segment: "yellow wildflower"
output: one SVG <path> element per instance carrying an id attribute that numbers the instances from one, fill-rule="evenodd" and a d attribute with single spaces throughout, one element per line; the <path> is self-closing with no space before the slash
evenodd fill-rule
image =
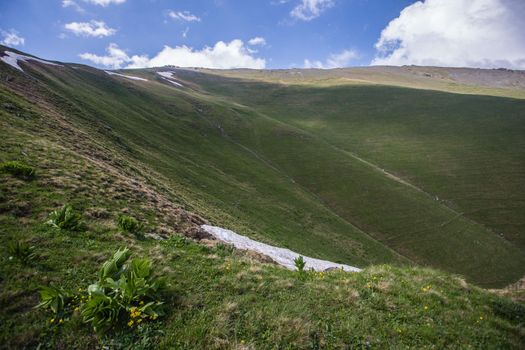
<path id="1" fill-rule="evenodd" d="M 424 307 L 425 310 L 428 310 L 428 306 L 426 304 Z"/>
<path id="2" fill-rule="evenodd" d="M 128 326 L 131 327 L 133 326 L 134 322 L 135 321 L 131 320 L 128 322 Z"/>
<path id="3" fill-rule="evenodd" d="M 55 319 L 53 318 L 51 318 L 49 322 L 52 323 L 54 323 Z"/>
<path id="4" fill-rule="evenodd" d="M 140 305 L 144 305 L 144 301 L 140 301 L 139 305 L 140 303 Z"/>
<path id="5" fill-rule="evenodd" d="M 59 322 L 59 324 L 62 324 L 64 322 L 63 319 L 60 319 Z"/>

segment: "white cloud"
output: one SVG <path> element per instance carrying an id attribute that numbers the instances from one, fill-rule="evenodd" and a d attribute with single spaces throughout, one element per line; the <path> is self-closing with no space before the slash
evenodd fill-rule
<path id="1" fill-rule="evenodd" d="M 200 18 L 191 13 L 187 11 L 170 11 L 168 14 L 169 17 L 173 19 L 178 20 L 189 22 L 200 22 L 201 20 Z"/>
<path id="2" fill-rule="evenodd" d="M 300 20 L 309 21 L 318 17 L 322 14 L 321 13 L 335 5 L 335 0 L 301 0 L 301 3 L 291 10 L 290 14 L 292 17 Z"/>
<path id="3" fill-rule="evenodd" d="M 126 52 L 119 48 L 117 44 L 112 43 L 106 48 L 107 54 L 106 56 L 99 56 L 95 54 L 89 53 L 85 53 L 78 55 L 83 59 L 88 60 L 98 65 L 114 68 L 121 68 L 123 65 L 135 60 L 139 61 L 141 57 L 137 56 L 129 57 Z"/>
<path id="4" fill-rule="evenodd" d="M 62 2 L 62 6 L 65 8 L 71 7 L 76 10 L 76 11 L 81 13 L 85 12 L 85 10 L 73 0 L 63 0 Z"/>
<path id="5" fill-rule="evenodd" d="M 74 7 L 78 6 L 74 0 L 63 0 L 62 2 L 62 6 L 65 7 Z"/>
<path id="6" fill-rule="evenodd" d="M 73 22 L 65 24 L 64 28 L 72 32 L 77 36 L 96 37 L 106 37 L 115 34 L 116 30 L 107 26 L 103 21 L 97 21 L 93 20 L 89 22 Z"/>
<path id="7" fill-rule="evenodd" d="M 397 18 L 391 21 L 383 31 L 376 45 L 378 53 L 372 65 L 409 65 L 462 66 L 488 68 L 503 67 L 525 69 L 525 1 L 521 0 L 428 0 L 417 2 L 405 8 Z"/>
<path id="8" fill-rule="evenodd" d="M 248 44 L 254 46 L 265 46 L 266 44 L 266 40 L 262 37 L 254 37 L 248 41 Z"/>
<path id="9" fill-rule="evenodd" d="M 16 30 L 5 31 L 1 30 L 0 33 L 2 37 L 0 44 L 13 47 L 14 46 L 24 45 L 25 43 L 25 39 L 17 34 L 19 34 Z"/>
<path id="10" fill-rule="evenodd" d="M 190 28 L 188 27 L 186 27 L 182 33 L 182 37 L 185 38 L 187 38 Z"/>
<path id="11" fill-rule="evenodd" d="M 98 65 L 114 68 L 136 68 L 159 67 L 169 65 L 173 65 L 183 67 L 199 67 L 225 69 L 236 68 L 248 68 L 261 69 L 265 68 L 266 60 L 252 56 L 244 44 L 242 40 L 234 40 L 228 43 L 221 41 L 217 42 L 213 47 L 205 47 L 199 51 L 185 45 L 173 47 L 166 46 L 152 58 L 145 55 L 138 56 L 138 55 L 129 56 L 115 44 L 110 44 L 107 49 L 108 54 L 104 56 L 100 56 L 90 53 L 84 53 L 79 56 L 86 60 L 88 60 Z"/>
<path id="12" fill-rule="evenodd" d="M 83 2 L 101 6 L 106 7 L 111 4 L 121 4 L 125 2 L 127 0 L 83 0 Z M 81 0 L 62 0 L 62 5 L 64 8 L 71 7 L 75 9 L 76 11 L 81 12 L 85 12 L 85 11 L 77 2 Z"/>
<path id="13" fill-rule="evenodd" d="M 105 7 L 111 4 L 121 4 L 125 2 L 127 0 L 84 0 L 84 2 L 87 2 L 95 5 L 99 5 Z M 68 0 L 63 0 L 66 1 Z"/>
<path id="14" fill-rule="evenodd" d="M 354 59 L 359 58 L 358 52 L 353 50 L 343 50 L 342 52 L 335 54 L 330 54 L 328 58 L 327 58 L 325 62 L 319 61 L 311 61 L 305 58 L 304 64 L 304 68 L 311 68 L 328 69 L 345 67 L 349 66 L 350 62 Z"/>

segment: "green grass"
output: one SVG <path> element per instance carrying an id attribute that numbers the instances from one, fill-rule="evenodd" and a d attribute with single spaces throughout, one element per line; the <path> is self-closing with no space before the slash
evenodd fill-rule
<path id="1" fill-rule="evenodd" d="M 251 231 L 262 227 L 274 228 L 258 235 L 311 253 L 317 249 L 326 257 L 369 264 L 389 258 L 399 262 L 405 261 L 334 214 L 317 197 L 291 181 L 280 171 L 272 170 L 217 136 L 212 136 L 210 129 L 198 130 L 209 135 L 198 139 L 209 145 L 192 142 L 199 152 L 184 147 L 183 141 L 172 149 L 161 144 L 171 139 L 163 138 L 155 144 L 138 148 L 137 144 L 158 129 L 148 130 L 147 123 L 142 124 L 145 134 L 127 137 L 127 123 L 111 125 L 112 137 L 74 108 L 66 121 L 2 87 L 0 99 L 16 105 L 26 119 L 0 109 L 0 159 L 20 159 L 34 167 L 39 175 L 31 182 L 0 173 L 0 348 L 90 349 L 100 347 L 145 349 L 194 348 L 220 349 L 243 348 L 271 349 L 364 348 L 520 348 L 525 340 L 522 305 L 467 283 L 459 276 L 420 267 L 370 266 L 361 273 L 308 273 L 302 278 L 295 272 L 260 263 L 248 254 L 220 245 L 211 248 L 172 234 L 188 230 L 187 214 L 171 203 L 200 211 L 218 221 Z M 59 285 L 70 290 L 95 282 L 101 264 L 121 246 L 128 246 L 135 256 L 149 257 L 169 283 L 165 307 L 167 315 L 146 326 L 97 337 L 77 313 L 59 324 L 50 321 L 52 314 L 34 307 L 39 303 L 38 292 L 41 285 Z M 114 219 L 121 213 L 132 216 L 154 232 L 168 226 L 174 228 L 167 241 L 139 240 L 121 233 Z M 78 232 L 58 232 L 45 224 L 49 213 L 61 207 L 65 202 L 83 214 L 85 229 Z M 29 266 L 10 259 L 7 244 L 15 239 L 33 246 L 38 257 Z M 245 202 L 238 202 L 237 209 L 227 201 L 244 192 Z M 152 156 L 154 147 L 164 149 L 153 161 L 140 151 Z M 62 99 L 41 91 L 43 97 L 61 103 Z M 362 244 L 348 253 L 352 237 Z M 247 174 L 236 175 L 244 166 L 256 168 Z M 222 184 L 223 188 L 201 188 L 202 183 L 208 186 Z M 341 240 L 332 241 L 338 228 Z M 168 155 L 178 155 L 170 163 Z M 167 171 L 159 164 L 172 166 Z M 157 164 L 153 172 L 149 162 Z M 201 170 L 200 160 L 207 161 Z"/>
<path id="2" fill-rule="evenodd" d="M 462 95 L 380 86 L 294 86 L 227 78 L 190 71 L 181 71 L 177 73 L 191 89 L 176 89 L 161 82 L 152 70 L 132 72 L 151 80 L 147 83 L 116 79 L 98 70 L 78 66 L 59 70 L 43 67 L 31 72 L 39 79 L 38 96 L 82 132 L 88 140 L 102 148 L 114 150 L 113 161 L 133 170 L 139 169 L 166 189 L 170 200 L 218 225 L 269 243 L 290 248 L 302 254 L 363 267 L 376 263 L 415 264 L 434 267 L 468 276 L 468 280 L 486 286 L 503 286 L 524 276 L 525 257 L 522 244 L 523 184 L 523 123 L 520 117 L 524 100 Z M 385 169 L 420 187 L 423 192 L 394 180 L 380 169 Z M 87 144 L 79 146 L 85 154 L 90 151 Z M 68 133 L 59 122 L 55 128 Z"/>
<path id="3" fill-rule="evenodd" d="M 33 168 L 17 161 L 8 161 L 0 164 L 0 172 L 7 173 L 20 178 L 30 180 L 36 175 Z"/>
<path id="4" fill-rule="evenodd" d="M 225 257 L 214 254 L 214 250 L 191 243 L 181 245 L 171 241 L 159 244 L 149 242 L 133 249 L 154 257 L 171 285 L 170 291 L 175 298 L 168 302 L 168 315 L 145 329 L 138 329 L 130 333 L 111 333 L 100 341 L 75 316 L 59 326 L 49 323 L 50 314 L 30 309 L 36 301 L 36 287 L 51 280 L 72 287 L 94 279 L 100 258 L 110 257 L 111 249 L 122 243 L 111 238 L 111 231 L 104 240 L 74 237 L 65 239 L 42 232 L 30 232 L 31 238 L 49 241 L 40 251 L 49 256 L 46 268 L 29 269 L 10 264 L 3 266 L 2 319 L 1 343 L 8 348 L 32 347 L 41 344 L 45 348 L 93 348 L 98 343 L 127 345 L 144 343 L 150 348 L 233 348 L 245 345 L 263 349 L 276 347 L 293 348 L 335 348 L 343 346 L 417 348 L 444 347 L 503 348 L 518 348 L 523 340 L 523 323 L 516 319 L 516 304 L 467 285 L 452 276 L 425 269 L 402 269 L 385 266 L 372 267 L 361 274 L 310 274 L 304 282 L 294 273 L 278 268 L 261 266 L 235 254 Z M 77 258 L 56 253 L 65 247 L 76 252 Z M 17 226 L 3 218 L 2 223 Z M 510 304 L 504 311 L 499 304 Z"/>
<path id="5" fill-rule="evenodd" d="M 46 204 L 54 199 L 69 200 L 73 195 L 90 207 L 96 200 L 88 195 L 98 189 L 108 191 L 108 187 L 100 187 L 95 177 L 88 181 L 91 190 L 75 192 L 50 186 L 47 179 L 46 161 L 35 161 L 42 176 L 30 183 L 7 178 L 1 184 L 2 193 L 8 192 L 9 198 L 19 198 L 30 192 L 34 205 L 31 215 L 20 218 L 11 213 L 0 214 L 1 244 L 16 237 L 32 243 L 42 258 L 32 267 L 7 260 L 7 252 L 2 251 L 0 306 L 0 341 L 5 348 L 41 347 L 46 348 L 89 348 L 111 344 L 116 347 L 169 348 L 312 348 L 366 347 L 429 348 L 436 346 L 442 348 L 520 348 L 525 333 L 520 311 L 523 306 L 467 284 L 461 278 L 428 269 L 373 266 L 359 274 L 335 273 L 307 273 L 304 279 L 294 272 L 258 263 L 240 252 L 228 250 L 221 246 L 210 248 L 177 237 L 161 243 L 149 240 L 140 242 L 127 239 L 108 220 L 95 218 L 87 220 L 86 231 L 73 234 L 58 234 L 41 222 L 47 213 Z M 114 250 L 124 243 L 137 255 L 149 256 L 170 284 L 165 316 L 145 327 L 112 333 L 98 339 L 77 314 L 59 324 L 50 322 L 52 315 L 44 310 L 35 310 L 39 286 L 54 283 L 72 289 L 94 282 L 101 263 L 111 256 Z M 39 160 L 42 153 L 49 152 L 58 155 L 52 162 L 63 169 L 62 181 L 66 182 L 89 169 L 95 174 L 104 170 L 91 163 L 72 165 L 77 155 L 70 152 L 58 152 L 56 145 L 50 144 L 40 150 L 28 142 L 25 148 Z M 101 205 L 117 213 L 123 204 L 108 197 Z"/>
<path id="6" fill-rule="evenodd" d="M 264 119 L 280 121 L 279 128 L 262 128 L 261 123 L 233 120 L 228 124 L 222 120 L 223 127 L 234 139 L 258 152 L 322 199 L 338 214 L 396 250 L 418 262 L 453 270 L 453 266 L 463 265 L 489 257 L 494 257 L 492 265 L 503 262 L 505 256 L 490 250 L 499 245 L 515 251 L 515 256 L 523 255 L 524 239 L 523 233 L 525 209 L 523 176 L 525 167 L 523 100 L 482 96 L 473 96 L 379 86 L 341 86 L 329 87 L 281 85 L 248 80 L 233 79 L 181 71 L 179 76 L 197 83 L 209 92 L 249 107 L 237 109 L 248 114 L 251 109 Z M 487 274 L 474 262 L 473 270 L 461 272 L 471 276 L 480 270 L 475 280 L 485 279 L 487 284 L 498 283 L 496 279 L 489 282 Z M 419 191 L 387 178 L 383 169 L 423 190 Z M 518 267 L 516 279 L 523 271 Z M 463 255 L 470 250 L 472 255 Z"/>

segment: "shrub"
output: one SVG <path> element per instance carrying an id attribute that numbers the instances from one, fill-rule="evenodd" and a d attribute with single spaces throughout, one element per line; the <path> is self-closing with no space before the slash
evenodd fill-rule
<path id="1" fill-rule="evenodd" d="M 21 241 L 10 241 L 7 246 L 8 252 L 10 256 L 10 260 L 12 258 L 16 259 L 25 265 L 28 265 L 38 257 L 35 251 L 35 247 Z"/>
<path id="2" fill-rule="evenodd" d="M 120 215 L 118 218 L 117 224 L 120 230 L 130 233 L 136 233 L 142 231 L 143 227 L 143 225 L 139 223 L 139 221 L 133 217 L 132 216 L 124 215 Z"/>
<path id="3" fill-rule="evenodd" d="M 28 180 L 34 178 L 35 172 L 34 168 L 17 161 L 7 161 L 9 162 L 4 162 L 0 164 L 0 172 L 8 173 L 16 177 Z"/>
<path id="4" fill-rule="evenodd" d="M 70 205 L 65 205 L 59 210 L 54 211 L 49 215 L 49 219 L 46 223 L 51 226 L 58 229 L 62 230 L 73 231 L 80 231 L 82 228 L 81 215 L 75 211 Z"/>

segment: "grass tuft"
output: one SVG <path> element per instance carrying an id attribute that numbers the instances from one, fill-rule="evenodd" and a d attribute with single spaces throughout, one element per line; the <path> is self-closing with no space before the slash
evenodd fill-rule
<path id="1" fill-rule="evenodd" d="M 38 257 L 35 246 L 31 246 L 27 243 L 22 241 L 10 241 L 7 245 L 8 252 L 10 256 L 9 259 L 15 259 L 25 265 L 28 265 L 35 261 Z"/>
<path id="2" fill-rule="evenodd" d="M 18 161 L 8 161 L 6 162 L 0 163 L 0 172 L 7 173 L 19 178 L 27 180 L 32 180 L 35 176 L 35 169 L 32 167 Z"/>

